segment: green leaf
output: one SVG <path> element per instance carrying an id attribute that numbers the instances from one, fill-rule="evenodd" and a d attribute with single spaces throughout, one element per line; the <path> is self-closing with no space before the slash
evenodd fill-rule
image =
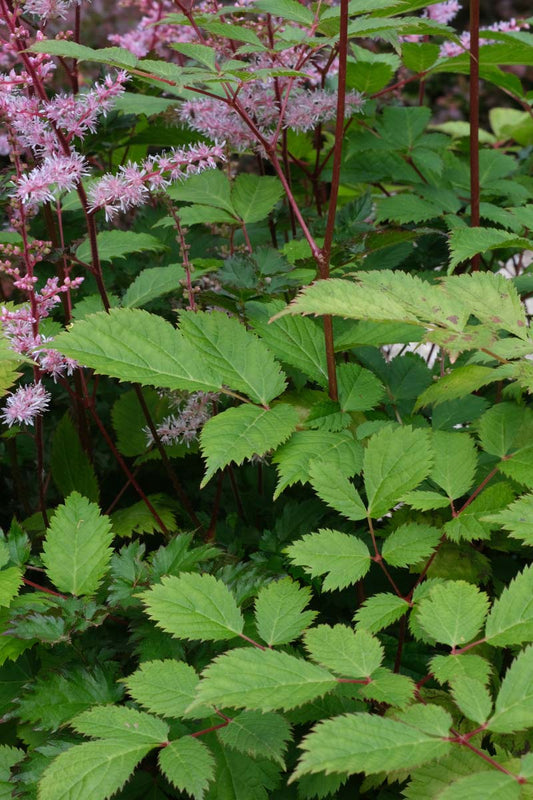
<path id="1" fill-rule="evenodd" d="M 383 516 L 402 498 L 404 494 L 419 485 L 427 476 L 431 468 L 432 456 L 429 432 L 405 426 L 395 428 L 387 427 L 372 436 L 365 451 L 363 468 L 365 485 L 368 501 L 368 514 L 376 518 Z"/>
<path id="2" fill-rule="evenodd" d="M 217 738 L 210 738 L 209 745 L 216 758 L 216 769 L 215 778 L 206 800 L 268 800 L 267 788 L 273 788 L 279 782 L 278 777 L 279 767 L 265 759 L 257 760 L 235 750 L 222 746 Z"/>
<path id="3" fill-rule="evenodd" d="M 156 585 L 141 595 L 149 616 L 164 630 L 177 638 L 208 641 L 215 641 L 231 639 L 242 634 L 244 620 L 232 594 L 223 582 L 208 574 L 182 573 L 179 577 L 173 576 L 164 577 L 161 583 Z"/>
<path id="4" fill-rule="evenodd" d="M 185 311 L 180 314 L 180 331 L 195 348 L 204 366 L 220 373 L 220 382 L 235 390 L 243 392 L 257 403 L 266 404 L 279 395 L 285 388 L 286 384 L 284 376 L 279 366 L 268 349 L 256 336 L 251 333 L 235 318 L 228 317 L 224 312 L 199 312 Z"/>
<path id="5" fill-rule="evenodd" d="M 328 625 L 320 625 L 307 631 L 304 638 L 305 646 L 311 658 L 322 666 L 342 676 L 352 678 L 365 678 L 370 676 L 381 664 L 384 657 L 383 647 L 378 640 L 365 630 L 359 630 L 355 631 L 347 626 L 339 624 L 332 627 Z"/>
<path id="6" fill-rule="evenodd" d="M 122 297 L 122 306 L 128 308 L 136 308 L 141 307 L 152 300 L 174 291 L 181 291 L 180 281 L 185 277 L 185 271 L 181 266 L 173 265 L 164 267 L 154 267 L 143 270 L 130 285 Z"/>
<path id="7" fill-rule="evenodd" d="M 58 756 L 45 770 L 39 784 L 39 800 L 76 800 L 80 798 L 91 798 L 91 800 L 106 800 L 123 786 L 139 762 L 152 749 L 153 745 L 143 744 L 129 740 L 119 739 L 88 742 L 72 747 Z"/>
<path id="8" fill-rule="evenodd" d="M 360 627 L 372 633 L 375 633 L 391 625 L 409 611 L 410 606 L 404 599 L 390 593 L 377 593 L 365 601 L 356 612 L 354 619 Z"/>
<path id="9" fill-rule="evenodd" d="M 215 63 L 216 59 L 215 51 L 211 47 L 202 44 L 187 42 L 172 42 L 170 46 L 190 59 L 198 61 L 206 66 L 210 69 L 216 72 Z"/>
<path id="10" fill-rule="evenodd" d="M 374 408 L 381 400 L 384 394 L 384 387 L 372 372 L 356 364 L 341 364 L 337 369 L 337 375 L 340 407 L 345 412 L 364 411 Z"/>
<path id="11" fill-rule="evenodd" d="M 284 760 L 283 755 L 290 737 L 290 726 L 282 716 L 274 712 L 243 711 L 232 718 L 231 722 L 227 727 L 219 729 L 218 736 L 223 744 L 245 754 L 257 757 L 263 757 L 278 763 L 284 768 Z"/>
<path id="12" fill-rule="evenodd" d="M 477 425 L 481 447 L 487 452 L 502 458 L 513 448 L 519 445 L 521 428 L 532 418 L 530 410 L 511 403 L 497 403 L 487 410 L 479 419 Z"/>
<path id="13" fill-rule="evenodd" d="M 113 512 L 110 518 L 115 536 L 130 537 L 137 534 L 162 532 L 162 529 L 143 500 L 129 507 Z M 148 499 L 169 532 L 177 529 L 176 517 L 169 505 L 169 497 L 159 495 L 146 495 Z"/>
<path id="14" fill-rule="evenodd" d="M 412 678 L 405 675 L 396 674 L 385 668 L 380 668 L 374 672 L 371 682 L 361 687 L 361 695 L 366 698 L 374 700 L 378 702 L 402 708 L 409 704 L 414 698 L 416 687 Z"/>
<path id="15" fill-rule="evenodd" d="M 515 495 L 508 483 L 500 482 L 483 490 L 460 514 L 445 523 L 444 530 L 448 539 L 452 541 L 459 541 L 486 540 L 490 538 L 491 531 L 498 526 L 497 520 L 498 515 L 490 512 L 494 512 L 501 508 L 511 501 Z"/>
<path id="16" fill-rule="evenodd" d="M 486 521 L 499 525 L 509 532 L 511 537 L 517 539 L 521 539 L 524 543 L 529 545 L 533 544 L 533 493 L 522 496 L 506 508 L 497 513 L 488 515 L 482 519 Z"/>
<path id="17" fill-rule="evenodd" d="M 6 607 L 10 606 L 12 599 L 18 594 L 19 590 L 23 583 L 23 576 L 24 572 L 22 568 L 17 566 L 12 566 L 0 570 L 0 607 Z"/>
<path id="18" fill-rule="evenodd" d="M 504 588 L 500 596 L 494 603 L 487 619 L 485 634 L 487 640 L 494 646 L 504 647 L 525 642 L 533 641 L 533 565 L 530 565 L 515 577 L 508 586 Z"/>
<path id="19" fill-rule="evenodd" d="M 176 718 L 184 717 L 186 709 L 194 699 L 195 690 L 199 682 L 199 678 L 193 668 L 185 663 L 170 659 L 143 662 L 140 667 L 124 681 L 128 691 L 132 698 L 151 712 L 165 717 Z"/>
<path id="20" fill-rule="evenodd" d="M 286 552 L 293 563 L 304 568 L 313 577 L 321 575 L 326 576 L 323 582 L 323 591 L 329 591 L 343 588 L 355 583 L 367 573 L 371 564 L 370 554 L 366 545 L 358 538 L 330 529 L 323 529 L 315 533 L 307 535 L 287 548 Z"/>
<path id="21" fill-rule="evenodd" d="M 203 800 L 206 791 L 214 776 L 214 768 L 215 762 L 212 754 L 207 746 L 197 739 L 188 736 L 171 742 L 160 751 L 158 758 L 160 769 L 165 776 L 179 791 L 183 791 L 197 800 Z"/>
<path id="22" fill-rule="evenodd" d="M 209 704 L 219 708 L 243 708 L 267 711 L 279 709 L 291 709 L 322 696 L 336 687 L 336 680 L 330 673 L 317 666 L 283 652 L 253 648 L 237 648 L 215 659 L 202 673 L 202 680 L 197 691 L 197 701 L 190 707 L 191 712 L 197 704 L 205 705 Z"/>
<path id="23" fill-rule="evenodd" d="M 393 567 L 405 567 L 428 559 L 439 543 L 441 538 L 441 532 L 432 526 L 418 523 L 406 523 L 395 530 L 388 536 L 382 547 L 381 554 L 384 560 Z"/>
<path id="24" fill-rule="evenodd" d="M 513 233 L 501 229 L 482 227 L 471 227 L 467 228 L 457 228 L 450 234 L 450 250 L 451 254 L 449 270 L 453 270 L 461 262 L 471 259 L 476 254 L 503 248 L 512 248 L 527 249 L 531 247 L 531 241 L 526 238 L 520 237 Z"/>
<path id="25" fill-rule="evenodd" d="M 301 317 L 281 317 L 269 323 L 269 318 L 282 309 L 284 304 L 278 301 L 273 301 L 269 303 L 254 302 L 246 303 L 246 307 L 252 327 L 274 354 L 281 361 L 298 369 L 322 386 L 327 386 L 327 369 L 324 340 L 324 336 L 318 324 L 312 320 Z"/>
<path id="26" fill-rule="evenodd" d="M 255 603 L 255 615 L 257 630 L 262 639 L 270 646 L 275 645 L 286 644 L 299 637 L 304 630 L 311 624 L 316 616 L 316 611 L 304 611 L 311 598 L 311 590 L 307 587 L 301 587 L 289 577 L 277 581 L 273 581 L 262 588 L 259 593 Z"/>
<path id="27" fill-rule="evenodd" d="M 32 686 L 30 691 L 22 694 L 17 713 L 20 718 L 42 728 L 54 730 L 83 711 L 95 705 L 118 702 L 122 696 L 122 688 L 115 683 L 114 674 L 108 675 L 100 668 L 88 669 L 76 667 L 62 673 L 45 671 Z"/>
<path id="28" fill-rule="evenodd" d="M 113 535 L 109 518 L 101 515 L 98 507 L 74 491 L 66 500 L 64 505 L 58 506 L 51 520 L 45 539 L 42 558 L 48 577 L 60 591 L 80 596 L 94 594 L 107 571 L 112 553 L 111 546 Z"/>
<path id="29" fill-rule="evenodd" d="M 172 186 L 168 191 L 170 197 L 175 200 L 215 207 L 226 211 L 233 216 L 237 216 L 231 199 L 231 184 L 225 172 L 218 170 L 207 170 L 197 175 L 192 175 L 183 183 Z"/>
<path id="30" fill-rule="evenodd" d="M 439 794 L 439 800 L 473 800 L 477 798 L 484 800 L 519 800 L 522 796 L 522 789 L 514 777 L 494 770 L 479 772 L 461 778 L 449 784 Z"/>
<path id="31" fill-rule="evenodd" d="M 508 456 L 508 460 L 504 460 L 499 466 L 500 470 L 506 475 L 530 488 L 533 488 L 533 446 L 527 446 Z"/>
<path id="32" fill-rule="evenodd" d="M 474 586 L 464 581 L 447 581 L 432 586 L 429 596 L 421 600 L 418 611 L 418 622 L 427 633 L 437 641 L 447 644 L 453 648 L 464 645 L 474 638 L 483 624 L 488 608 L 488 599 L 486 594 L 480 591 Z"/>
<path id="33" fill-rule="evenodd" d="M 449 506 L 449 499 L 446 497 L 434 491 L 416 490 L 406 493 L 402 498 L 402 502 L 406 503 L 416 510 L 427 511 L 442 508 Z"/>
<path id="34" fill-rule="evenodd" d="M 410 70 L 416 73 L 422 72 L 426 70 L 436 62 L 439 56 L 439 48 L 437 44 L 422 43 L 424 44 L 404 42 L 402 45 L 402 59 L 405 67 Z"/>
<path id="35" fill-rule="evenodd" d="M 131 253 L 146 252 L 159 252 L 167 249 L 161 240 L 147 233 L 137 233 L 130 231 L 113 230 L 100 232 L 97 236 L 97 242 L 100 261 L 105 262 L 118 258 L 123 258 Z M 76 258 L 87 263 L 91 263 L 91 251 L 90 242 L 87 238 L 76 250 Z"/>
<path id="36" fill-rule="evenodd" d="M 391 221 L 401 224 L 418 223 L 437 218 L 444 214 L 444 209 L 442 204 L 430 201 L 409 193 L 401 193 L 395 196 L 380 198 L 377 206 L 376 219 L 378 222 Z"/>
<path id="37" fill-rule="evenodd" d="M 305 751 L 294 774 L 293 779 L 307 773 L 325 772 L 377 774 L 386 771 L 410 769 L 446 755 L 450 747 L 449 743 L 395 720 L 362 713 L 341 716 L 319 723 L 303 741 L 302 746 Z"/>
<path id="38" fill-rule="evenodd" d="M 242 172 L 236 179 L 233 185 L 231 196 L 234 208 L 240 218 L 246 224 L 263 221 L 273 209 L 284 193 L 283 187 L 278 178 L 271 176 L 263 176 Z"/>
<path id="39" fill-rule="evenodd" d="M 492 699 L 486 687 L 480 681 L 467 677 L 461 677 L 451 680 L 451 687 L 453 698 L 462 713 L 469 719 L 475 722 L 479 725 L 483 725 L 486 722 L 492 711 Z"/>
<path id="40" fill-rule="evenodd" d="M 414 410 L 427 405 L 437 405 L 441 403 L 463 397 L 475 391 L 492 382 L 499 380 L 501 376 L 498 370 L 487 367 L 475 365 L 468 365 L 455 368 L 452 372 L 443 376 L 423 392 L 418 399 Z"/>
<path id="41" fill-rule="evenodd" d="M 437 485 L 443 489 L 451 500 L 458 498 L 467 493 L 473 484 L 477 465 L 477 452 L 474 442 L 467 433 L 451 433 L 439 431 L 435 431 L 433 435 L 434 463 L 429 476 Z"/>
<path id="42" fill-rule="evenodd" d="M 353 485 L 340 469 L 320 460 L 311 462 L 309 469 L 311 483 L 318 496 L 329 506 L 351 520 L 356 521 L 367 518 L 367 511 L 358 492 Z"/>
<path id="43" fill-rule="evenodd" d="M 98 502 L 99 496 L 99 489 L 94 469 L 86 453 L 82 447 L 76 430 L 68 413 L 66 413 L 55 428 L 51 451 L 51 471 L 54 482 L 59 491 L 64 498 L 75 491 L 94 502 Z"/>
<path id="44" fill-rule="evenodd" d="M 362 468 L 362 446 L 355 439 L 351 431 L 330 432 L 317 430 L 309 431 L 296 431 L 291 437 L 288 442 L 277 450 L 272 460 L 277 466 L 278 482 L 274 496 L 275 500 L 284 489 L 298 481 L 304 483 L 310 479 L 310 463 L 321 461 L 324 472 L 332 468 L 344 475 L 352 475 Z M 321 459 L 316 459 L 319 452 Z"/>
<path id="45" fill-rule="evenodd" d="M 311 9 L 303 6 L 295 0 L 256 0 L 254 7 L 267 13 L 281 17 L 284 19 L 294 21 L 308 26 L 313 24 L 314 20 L 314 15 Z"/>
<path id="46" fill-rule="evenodd" d="M 233 462 L 239 464 L 255 455 L 263 455 L 283 443 L 290 435 L 298 423 L 298 412 L 291 405 L 279 403 L 269 410 L 250 405 L 243 405 L 228 409 L 212 418 L 204 425 L 200 437 L 201 448 L 206 461 L 206 472 L 201 485 L 203 487 L 218 470 Z"/>
<path id="47" fill-rule="evenodd" d="M 458 302 L 464 302 L 466 296 L 471 312 L 485 325 L 496 330 L 503 329 L 524 340 L 528 338 L 527 320 L 524 307 L 514 284 L 503 275 L 489 272 L 477 272 L 470 274 L 465 274 L 451 277 L 446 280 L 446 292 Z M 457 229 L 468 235 L 468 243 L 471 243 L 470 238 L 476 231 L 471 228 Z M 493 150 L 482 151 L 493 156 L 500 157 L 503 155 Z M 507 232 L 497 230 L 495 234 L 510 236 Z"/>
<path id="48" fill-rule="evenodd" d="M 54 40 L 42 40 L 34 43 L 29 49 L 33 52 L 47 53 L 51 55 L 70 57 L 80 61 L 92 61 L 128 67 L 133 67 L 138 63 L 138 59 L 129 50 L 118 47 L 111 47 L 99 49 L 95 49 L 70 41 L 52 39 Z"/>
<path id="49" fill-rule="evenodd" d="M 137 745 L 156 745 L 164 743 L 167 739 L 168 733 L 168 725 L 162 720 L 145 712 L 122 706 L 99 706 L 83 712 L 71 721 L 70 725 L 79 733 L 92 738 L 128 741 Z"/>
<path id="50" fill-rule="evenodd" d="M 11 781 L 11 768 L 23 759 L 25 755 L 24 751 L 18 748 L 5 745 L 0 745 L 0 800 L 10 800 L 13 796 L 14 787 Z"/>
<path id="51" fill-rule="evenodd" d="M 488 724 L 489 729 L 498 733 L 512 733 L 530 728 L 533 724 L 533 645 L 523 651 L 516 657 L 507 671 L 502 682 L 495 705 L 495 712 Z"/>
<path id="52" fill-rule="evenodd" d="M 97 313 L 73 324 L 68 332 L 61 333 L 54 341 L 54 349 L 77 360 L 101 374 L 105 374 L 122 380 L 171 389 L 182 389 L 190 391 L 217 391 L 222 383 L 220 372 L 209 368 L 203 363 L 197 350 L 182 334 L 163 318 L 139 309 L 113 309 L 108 313 Z"/>
<path id="53" fill-rule="evenodd" d="M 145 454 L 148 447 L 147 436 L 143 429 L 148 425 L 137 395 L 134 389 L 121 394 L 115 402 L 111 411 L 113 425 L 117 438 L 117 447 L 122 455 L 133 456 Z M 152 418 L 156 423 L 162 421 L 165 415 L 170 413 L 170 406 L 167 398 L 161 397 L 155 390 L 147 388 L 141 391 L 143 398 Z"/>
<path id="54" fill-rule="evenodd" d="M 430 662 L 430 669 L 437 680 L 441 683 L 451 682 L 459 679 L 468 678 L 484 684 L 488 682 L 491 671 L 491 665 L 483 657 L 470 653 L 444 656 L 440 655 L 434 656 Z"/>

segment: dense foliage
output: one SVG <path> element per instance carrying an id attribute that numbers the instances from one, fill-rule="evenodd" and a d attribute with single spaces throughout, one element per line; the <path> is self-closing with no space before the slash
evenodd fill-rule
<path id="1" fill-rule="evenodd" d="M 236 3 L 137 0 L 121 13 L 67 0 L 0 0 L 3 47 L 0 110 L 5 225 L 0 234 L 2 308 L 0 350 L 2 518 L 0 545 L 0 797 L 51 800 L 171 800 L 304 800 L 315 798 L 522 800 L 533 797 L 533 422 L 533 352 L 528 299 L 533 290 L 533 97 L 524 80 L 533 64 L 533 38 L 527 20 L 497 21 L 480 31 L 478 0 L 471 1 L 469 34 L 451 28 L 460 3 L 381 0 L 306 3 L 295 0 L 240 0 Z M 449 113 L 437 108 L 453 92 Z"/>

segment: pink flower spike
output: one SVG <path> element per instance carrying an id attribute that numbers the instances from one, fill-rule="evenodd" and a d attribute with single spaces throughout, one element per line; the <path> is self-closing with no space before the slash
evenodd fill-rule
<path id="1" fill-rule="evenodd" d="M 10 427 L 16 423 L 24 423 L 28 425 L 33 425 L 36 417 L 40 416 L 48 408 L 51 396 L 44 388 L 40 381 L 35 383 L 19 387 L 7 400 L 6 405 L 0 416 L 5 423 Z"/>

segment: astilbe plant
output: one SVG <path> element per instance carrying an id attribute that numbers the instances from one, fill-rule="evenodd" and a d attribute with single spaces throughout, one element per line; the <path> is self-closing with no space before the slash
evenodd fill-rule
<path id="1" fill-rule="evenodd" d="M 513 66 L 532 64 L 533 42 L 526 19 L 495 21 L 481 31 L 477 0 L 471 2 L 468 34 L 451 29 L 461 4 L 389 0 L 311 4 L 285 0 L 125 3 L 120 29 L 97 38 L 105 4 L 0 0 L 3 47 L 0 107 L 6 222 L 0 234 L 2 461 L 6 497 L 0 552 L 1 791 L 40 800 L 167 798 L 238 800 L 332 798 L 528 798 L 532 792 L 533 670 L 532 566 L 533 416 L 529 401 L 533 378 L 528 298 L 533 288 L 528 260 L 533 241 L 531 102 Z M 458 88 L 469 75 L 469 120 L 437 122 L 425 101 L 446 82 Z M 480 78 L 501 98 L 502 107 L 480 107 Z"/>

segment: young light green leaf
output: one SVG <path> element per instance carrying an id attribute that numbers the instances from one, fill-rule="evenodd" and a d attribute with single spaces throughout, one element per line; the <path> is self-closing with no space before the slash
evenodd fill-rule
<path id="1" fill-rule="evenodd" d="M 214 170 L 207 170 L 199 174 L 190 176 L 184 183 L 176 183 L 168 189 L 169 196 L 174 200 L 204 205 L 222 209 L 235 217 L 236 213 L 231 198 L 231 184 L 224 170 Z"/>
<path id="2" fill-rule="evenodd" d="M 340 407 L 345 412 L 364 411 L 374 408 L 382 399 L 384 392 L 383 384 L 372 372 L 356 364 L 341 364 L 337 369 L 337 375 Z"/>
<path id="3" fill-rule="evenodd" d="M 516 539 L 520 539 L 526 544 L 533 545 L 533 493 L 522 496 L 506 508 L 494 514 L 490 514 L 482 518 L 485 521 L 499 525 L 509 532 L 511 537 Z"/>
<path id="4" fill-rule="evenodd" d="M 494 603 L 487 619 L 485 634 L 487 640 L 491 645 L 502 647 L 533 641 L 533 565 L 530 565 L 517 575 L 503 591 L 500 596 Z"/>
<path id="5" fill-rule="evenodd" d="M 45 770 L 39 784 L 39 800 L 77 800 L 77 798 L 91 798 L 91 800 L 107 800 L 120 789 L 130 776 L 138 762 L 152 749 L 154 745 L 140 743 L 130 740 L 115 739 L 88 742 L 72 747 L 59 755 Z"/>
<path id="6" fill-rule="evenodd" d="M 513 233 L 501 229 L 482 227 L 456 228 L 450 236 L 450 272 L 454 269 L 458 264 L 471 258 L 476 254 L 503 248 L 516 247 L 523 249 L 531 246 L 530 241 Z M 497 307 L 490 306 L 495 312 Z"/>
<path id="7" fill-rule="evenodd" d="M 380 666 L 384 656 L 383 648 L 379 641 L 369 633 L 363 629 L 355 631 L 347 626 L 339 624 L 332 627 L 328 625 L 320 625 L 307 631 L 304 638 L 305 646 L 310 656 L 314 661 L 340 675 L 351 678 L 367 678 Z"/>
<path id="8" fill-rule="evenodd" d="M 440 431 L 434 431 L 433 436 L 434 462 L 429 476 L 437 485 L 443 489 L 451 500 L 458 498 L 467 493 L 472 486 L 477 466 L 477 452 L 473 441 L 467 433 L 452 433 Z"/>
<path id="9" fill-rule="evenodd" d="M 269 323 L 270 318 L 285 306 L 281 301 L 275 301 L 264 303 L 254 301 L 246 304 L 249 321 L 253 328 L 277 358 L 301 371 L 322 386 L 327 386 L 327 369 L 324 340 L 324 335 L 316 321 L 302 317 L 281 317 Z"/>
<path id="10" fill-rule="evenodd" d="M 439 655 L 433 657 L 430 662 L 430 669 L 437 680 L 441 683 L 451 682 L 465 678 L 473 680 L 484 685 L 488 682 L 491 671 L 491 666 L 489 662 L 482 657 L 472 653 L 467 653 L 463 654 L 443 656 Z"/>
<path id="11" fill-rule="evenodd" d="M 145 712 L 122 706 L 107 706 L 96 707 L 83 712 L 71 721 L 70 725 L 79 733 L 92 738 L 101 739 L 129 741 L 138 745 L 156 745 L 164 743 L 167 739 L 169 729 L 167 724 L 162 720 Z"/>
<path id="12" fill-rule="evenodd" d="M 122 380 L 171 389 L 182 389 L 190 391 L 215 391 L 221 388 L 223 382 L 220 371 L 203 364 L 197 350 L 182 334 L 163 318 L 139 309 L 113 309 L 108 313 L 102 312 L 94 314 L 72 325 L 68 332 L 62 333 L 54 339 L 54 348 L 63 354 L 75 359 L 99 373 L 109 375 Z"/>
<path id="13" fill-rule="evenodd" d="M 433 491 L 419 490 L 415 490 L 405 494 L 401 500 L 417 510 L 425 511 L 448 507 L 449 505 L 449 499 L 441 494 Z"/>
<path id="14" fill-rule="evenodd" d="M 42 558 L 48 577 L 60 591 L 80 596 L 94 594 L 107 570 L 112 553 L 110 546 L 113 538 L 109 517 L 100 515 L 99 507 L 74 491 L 66 500 L 64 505 L 58 506 L 51 520 L 45 539 Z"/>
<path id="15" fill-rule="evenodd" d="M 428 525 L 413 522 L 404 524 L 392 532 L 385 541 L 382 547 L 381 553 L 386 562 L 392 566 L 399 567 L 404 567 L 429 558 L 441 540 L 441 533 L 438 529 Z"/>
<path id="16" fill-rule="evenodd" d="M 160 751 L 158 758 L 160 769 L 167 779 L 181 792 L 185 792 L 196 800 L 203 800 L 206 791 L 214 776 L 214 759 L 208 747 L 204 743 L 193 737 L 187 736 L 171 742 Z"/>
<path id="17" fill-rule="evenodd" d="M 55 429 L 51 449 L 51 467 L 52 477 L 56 486 L 63 497 L 67 497 L 71 492 L 75 491 L 92 501 L 97 503 L 99 498 L 99 489 L 93 466 L 81 445 L 78 434 L 69 415 L 65 414 Z"/>
<path id="18" fill-rule="evenodd" d="M 254 401 L 265 405 L 284 391 L 286 384 L 282 371 L 265 344 L 249 331 L 235 318 L 229 317 L 223 312 L 201 312 L 185 311 L 180 314 L 180 331 L 195 348 L 204 366 L 220 373 L 222 383 L 235 390 L 243 392 Z"/>
<path id="19" fill-rule="evenodd" d="M 310 463 L 321 461 L 324 473 L 331 469 L 335 469 L 347 476 L 357 473 L 362 467 L 362 458 L 363 452 L 361 444 L 355 439 L 351 431 L 330 432 L 317 430 L 307 430 L 305 431 L 296 431 L 291 437 L 289 441 L 277 450 L 272 460 L 276 464 L 279 478 L 274 496 L 275 500 L 284 489 L 298 481 L 304 483 L 310 479 Z M 319 452 L 321 459 L 316 459 Z"/>
<path id="20" fill-rule="evenodd" d="M 506 673 L 501 685 L 495 705 L 495 712 L 488 724 L 489 729 L 498 733 L 512 733 L 525 730 L 533 725 L 533 646 L 529 646 L 517 656 Z"/>
<path id="21" fill-rule="evenodd" d="M 98 232 L 97 239 L 99 257 L 102 262 L 111 261 L 116 258 L 122 258 L 131 253 L 150 251 L 150 252 L 165 251 L 166 247 L 161 240 L 147 233 L 136 233 L 132 231 L 115 230 Z M 76 250 L 76 258 L 85 262 L 91 262 L 91 251 L 90 242 L 87 238 Z"/>
<path id="22" fill-rule="evenodd" d="M 128 692 L 135 701 L 146 708 L 151 712 L 165 717 L 178 718 L 185 716 L 185 711 L 194 698 L 196 688 L 199 682 L 199 678 L 194 669 L 186 663 L 170 659 L 143 662 L 140 667 L 124 681 Z M 200 715 L 197 711 L 196 718 Z M 209 709 L 208 714 L 212 713 Z"/>
<path id="23" fill-rule="evenodd" d="M 232 462 L 239 464 L 255 455 L 262 455 L 283 443 L 290 435 L 298 423 L 298 412 L 293 406 L 280 403 L 269 409 L 244 404 L 237 407 L 230 408 L 210 419 L 203 427 L 200 438 L 201 449 L 206 460 L 206 472 L 201 485 L 203 487 L 217 471 Z"/>
<path id="24" fill-rule="evenodd" d="M 396 428 L 386 427 L 371 437 L 365 450 L 363 467 L 365 488 L 367 494 L 369 515 L 377 518 L 385 514 L 409 491 L 416 488 L 428 475 L 432 461 L 431 441 L 428 431 L 405 426 Z"/>
<path id="25" fill-rule="evenodd" d="M 367 511 L 358 492 L 348 478 L 337 468 L 318 459 L 311 462 L 309 466 L 310 481 L 317 495 L 328 505 L 349 519 L 355 521 L 365 519 L 367 515 Z"/>
<path id="26" fill-rule="evenodd" d="M 506 330 L 523 340 L 528 338 L 528 325 L 523 304 L 513 283 L 505 275 L 479 271 L 474 273 L 458 275 L 446 279 L 446 293 L 459 302 L 464 302 L 468 297 L 468 306 L 473 314 L 487 327 Z M 479 238 L 476 242 L 477 230 L 472 228 L 462 228 L 452 232 L 452 237 L 465 238 L 468 248 L 479 246 Z M 480 229 L 483 250 L 493 249 L 490 243 L 491 237 L 514 237 L 508 231 L 489 229 L 488 236 L 486 230 Z"/>
<path id="27" fill-rule="evenodd" d="M 0 607 L 6 607 L 10 606 L 12 599 L 18 594 L 19 590 L 23 583 L 23 576 L 24 572 L 22 568 L 17 566 L 11 566 L 0 570 Z"/>
<path id="28" fill-rule="evenodd" d="M 283 755 L 290 737 L 290 727 L 284 717 L 274 712 L 243 711 L 232 718 L 231 724 L 219 730 L 218 737 L 223 744 L 245 754 L 257 757 L 263 757 L 278 763 L 283 767 L 284 763 Z"/>
<path id="29" fill-rule="evenodd" d="M 360 627 L 372 633 L 376 633 L 392 624 L 402 617 L 410 608 L 409 604 L 403 599 L 391 593 L 378 593 L 369 598 L 360 606 L 355 615 L 354 619 Z"/>
<path id="30" fill-rule="evenodd" d="M 269 646 L 289 643 L 300 636 L 303 631 L 311 624 L 316 616 L 316 612 L 308 610 L 304 611 L 311 598 L 311 590 L 307 587 L 301 587 L 289 577 L 269 583 L 260 590 L 255 603 L 255 616 L 257 629 L 260 636 Z"/>
<path id="31" fill-rule="evenodd" d="M 241 634 L 244 626 L 244 620 L 232 594 L 223 582 L 208 574 L 182 573 L 179 577 L 173 576 L 164 577 L 162 581 L 141 595 L 149 616 L 163 629 L 177 638 L 208 641 L 214 641 L 230 639 Z"/>
<path id="32" fill-rule="evenodd" d="M 458 366 L 450 373 L 446 374 L 424 391 L 418 399 L 414 410 L 427 405 L 435 405 L 466 396 L 488 384 L 500 379 L 501 374 L 497 369 L 476 365 Z"/>
<path id="33" fill-rule="evenodd" d="M 142 271 L 129 286 L 122 298 L 122 306 L 126 308 L 139 308 L 152 300 L 174 291 L 180 291 L 180 282 L 185 276 L 184 269 L 178 265 L 148 268 Z"/>
<path id="34" fill-rule="evenodd" d="M 327 671 L 308 662 L 285 653 L 272 650 L 262 651 L 256 648 L 240 648 L 230 651 L 214 660 L 204 671 L 197 692 L 197 699 L 188 710 L 193 711 L 196 705 L 213 705 L 219 708 L 243 708 L 267 711 L 279 709 L 292 709 L 321 696 L 332 690 L 336 685 L 336 679 Z"/>
<path id="35" fill-rule="evenodd" d="M 432 587 L 429 596 L 421 600 L 418 611 L 417 618 L 419 623 L 428 634 L 437 641 L 447 644 L 453 648 L 464 645 L 474 638 L 483 624 L 488 608 L 488 599 L 486 594 L 480 591 L 473 585 L 464 581 L 446 581 Z"/>
<path id="36" fill-rule="evenodd" d="M 293 779 L 310 772 L 335 772 L 352 774 L 362 772 L 369 774 L 409 769 L 446 755 L 450 748 L 450 743 L 395 720 L 363 713 L 358 713 L 341 716 L 319 723 L 303 741 L 302 746 L 305 751 L 294 774 Z"/>
<path id="37" fill-rule="evenodd" d="M 322 529 L 315 533 L 307 535 L 287 548 L 286 552 L 293 563 L 304 568 L 313 577 L 325 575 L 322 589 L 326 591 L 343 588 L 355 583 L 367 573 L 371 564 L 370 554 L 366 545 L 358 538 L 330 529 Z"/>
<path id="38" fill-rule="evenodd" d="M 510 455 L 507 460 L 503 460 L 499 466 L 501 472 L 529 488 L 533 488 L 533 446 L 528 446 L 520 449 Z"/>
<path id="39" fill-rule="evenodd" d="M 238 175 L 233 185 L 231 196 L 235 210 L 242 221 L 247 224 L 264 220 L 273 209 L 284 193 L 283 187 L 278 179 L 273 176 L 262 176 L 250 173 L 243 172 Z"/>
<path id="40" fill-rule="evenodd" d="M 372 677 L 370 683 L 363 685 L 360 690 L 363 697 L 400 708 L 403 708 L 413 701 L 416 687 L 413 679 L 405 675 L 393 673 L 391 670 L 381 667 L 376 670 Z"/>
<path id="41" fill-rule="evenodd" d="M 475 722 L 479 725 L 483 725 L 487 720 L 491 713 L 492 709 L 492 699 L 486 687 L 480 681 L 466 677 L 459 677 L 451 680 L 451 689 L 454 701 L 466 718 Z"/>

